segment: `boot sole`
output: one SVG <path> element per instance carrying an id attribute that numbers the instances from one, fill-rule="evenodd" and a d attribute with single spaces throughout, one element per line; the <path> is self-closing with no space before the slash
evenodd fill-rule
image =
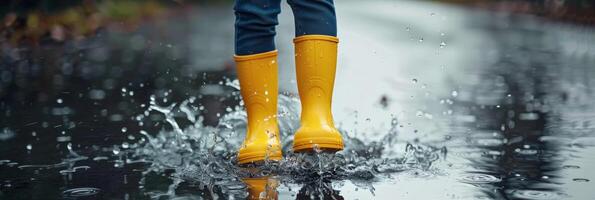
<path id="1" fill-rule="evenodd" d="M 330 152 L 334 152 L 343 150 L 344 146 L 343 142 L 341 138 L 333 138 L 318 137 L 314 138 L 310 138 L 296 139 L 294 140 L 293 151 L 296 152 L 303 152 L 314 151 L 315 146 L 317 146 L 320 150 Z"/>
<path id="2" fill-rule="evenodd" d="M 256 152 L 239 153 L 238 158 L 238 164 L 244 164 L 258 162 L 265 161 L 265 157 L 267 156 L 267 152 L 265 151 L 258 151 Z M 282 160 L 282 154 L 280 150 L 276 151 L 272 151 L 278 153 L 268 153 L 268 160 L 271 161 L 278 161 Z"/>

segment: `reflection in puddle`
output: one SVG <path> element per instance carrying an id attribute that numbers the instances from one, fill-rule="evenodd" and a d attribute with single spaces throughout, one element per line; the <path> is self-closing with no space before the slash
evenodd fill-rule
<path id="1" fill-rule="evenodd" d="M 278 195 L 277 188 L 279 184 L 277 179 L 269 176 L 264 177 L 250 178 L 242 178 L 242 181 L 246 184 L 248 193 L 249 193 L 247 199 L 253 200 L 264 199 L 277 199 Z"/>

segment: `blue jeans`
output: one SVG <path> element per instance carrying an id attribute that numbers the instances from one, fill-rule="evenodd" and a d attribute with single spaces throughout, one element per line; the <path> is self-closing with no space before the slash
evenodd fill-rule
<path id="1" fill-rule="evenodd" d="M 275 28 L 278 23 L 277 16 L 281 11 L 281 0 L 236 0 L 234 7 L 236 19 L 235 24 L 235 55 L 248 55 L 268 52 L 276 49 L 274 39 L 276 33 Z M 304 35 L 323 35 L 336 36 L 337 32 L 335 11 L 334 7 L 333 0 L 287 0 L 293 11 L 295 22 L 295 33 L 296 37 Z"/>

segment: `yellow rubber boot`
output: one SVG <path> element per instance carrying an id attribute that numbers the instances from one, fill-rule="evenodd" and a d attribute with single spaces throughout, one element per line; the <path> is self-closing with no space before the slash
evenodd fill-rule
<path id="1" fill-rule="evenodd" d="M 327 151 L 338 151 L 343 149 L 343 141 L 341 135 L 334 125 L 331 111 L 331 107 L 336 67 L 338 38 L 324 35 L 306 35 L 294 38 L 295 49 L 296 69 L 299 95 L 301 100 L 302 109 L 301 114 L 301 126 L 297 131 L 294 137 L 294 141 L 293 150 L 296 152 L 316 150 L 316 148 Z"/>
<path id="2" fill-rule="evenodd" d="M 282 159 L 281 147 L 279 137 L 279 132 L 277 120 L 277 103 L 278 87 L 277 50 L 258 54 L 239 56 L 235 56 L 238 77 L 241 89 L 241 95 L 244 102 L 247 113 L 247 130 L 246 137 L 239 151 L 238 158 L 238 163 L 242 164 L 267 160 L 277 161 Z"/>
<path id="3" fill-rule="evenodd" d="M 246 184 L 248 189 L 249 195 L 247 199 L 252 200 L 274 200 L 278 199 L 278 194 L 276 190 L 279 184 L 277 180 L 272 178 L 266 177 L 262 177 L 258 178 L 245 178 L 241 180 Z"/>

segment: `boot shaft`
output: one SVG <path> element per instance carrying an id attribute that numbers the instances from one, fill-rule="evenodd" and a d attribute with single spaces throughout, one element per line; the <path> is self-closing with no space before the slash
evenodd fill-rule
<path id="1" fill-rule="evenodd" d="M 298 88 L 302 106 L 302 123 L 312 123 L 333 125 L 331 107 L 334 84 L 336 70 L 337 56 L 337 46 L 338 40 L 336 37 L 321 35 L 306 35 L 294 38 L 295 48 L 296 69 Z"/>
<path id="2" fill-rule="evenodd" d="M 268 131 L 277 133 L 277 106 L 278 84 L 278 74 L 277 51 L 272 51 L 264 53 L 244 56 L 235 56 L 235 60 L 237 65 L 237 71 L 241 89 L 240 91 L 246 109 L 248 120 L 248 129 L 259 130 L 272 129 Z M 254 132 L 249 130 L 248 133 Z"/>

